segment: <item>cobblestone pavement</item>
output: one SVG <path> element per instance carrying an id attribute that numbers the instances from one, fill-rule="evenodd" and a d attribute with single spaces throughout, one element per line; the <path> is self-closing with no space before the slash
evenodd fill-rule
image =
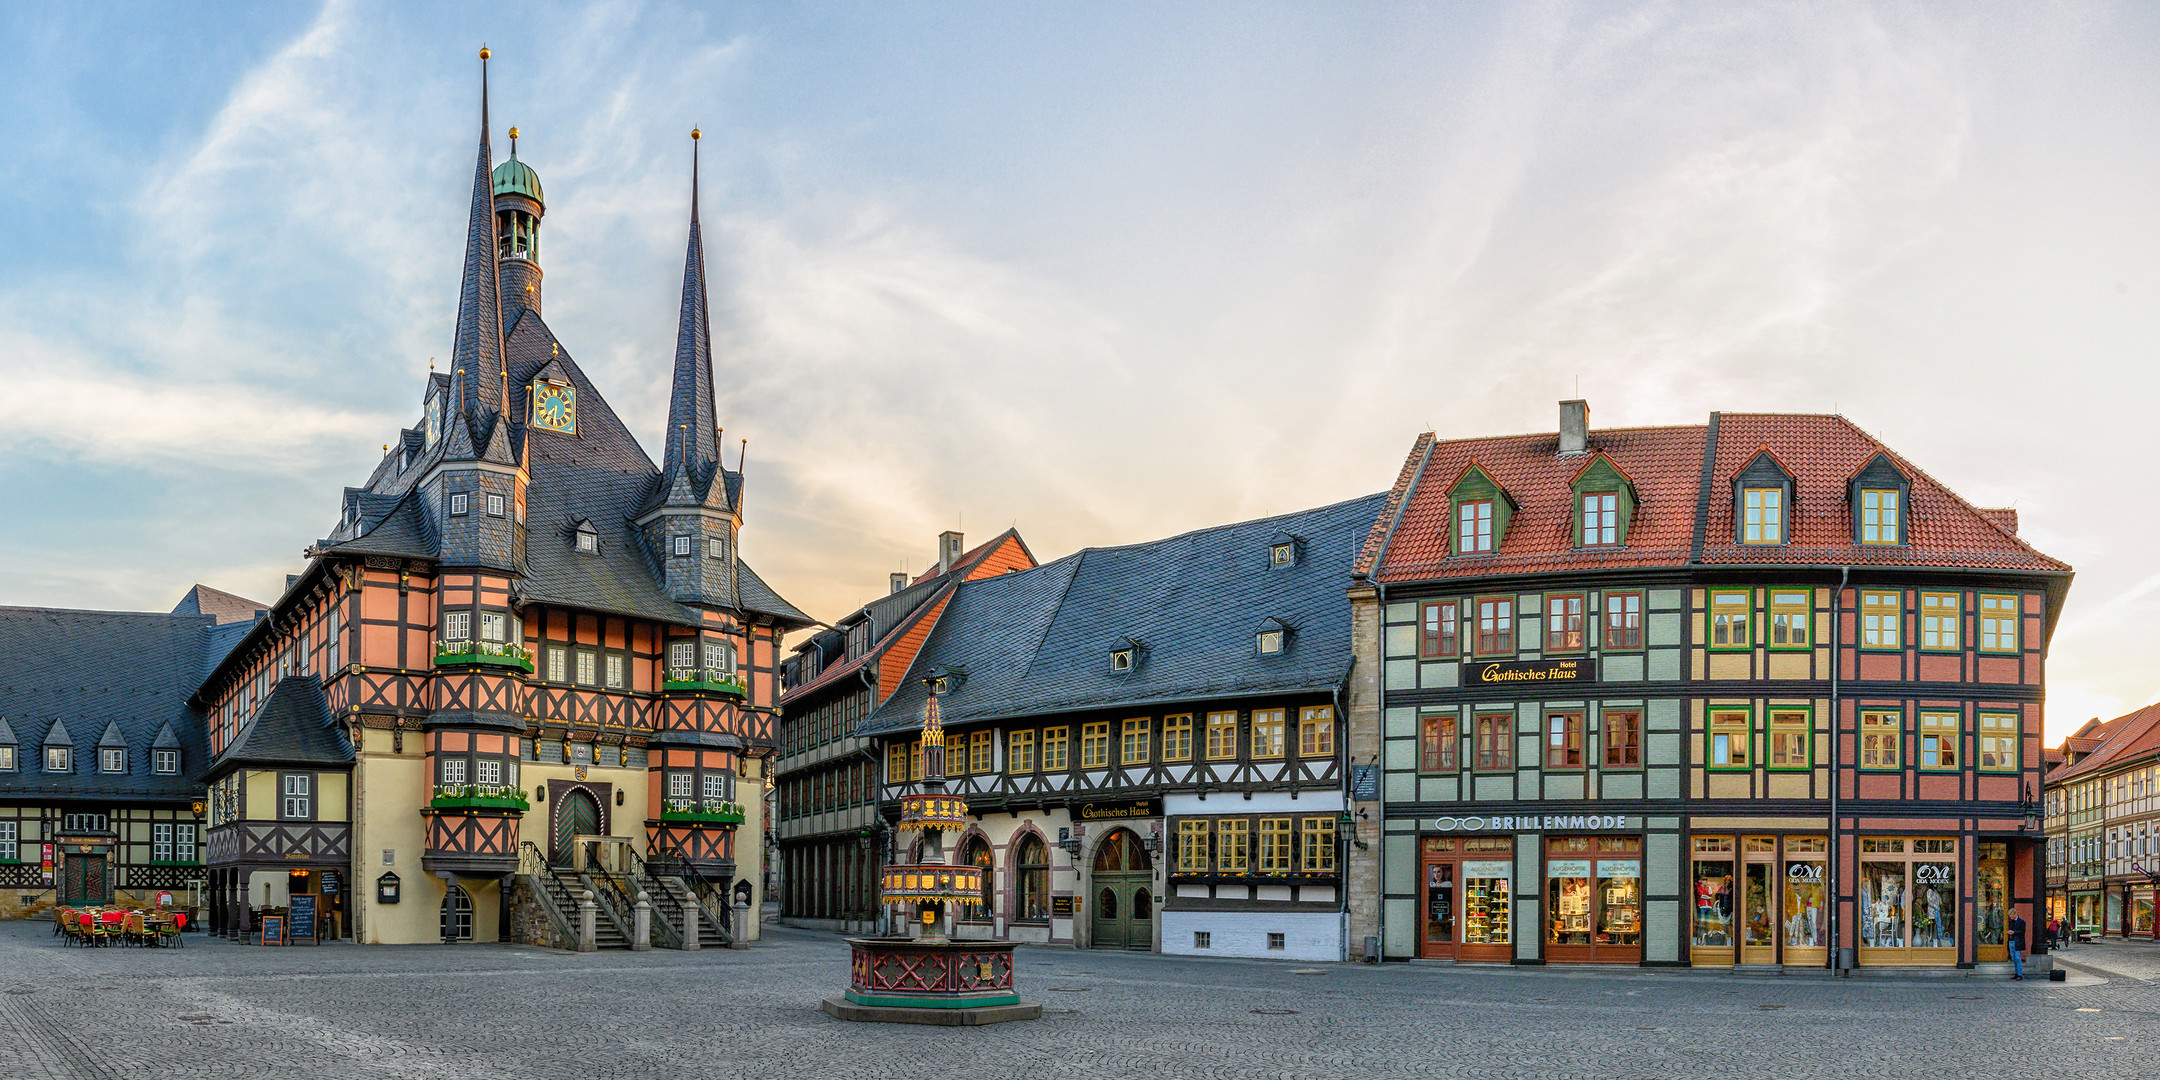
<path id="1" fill-rule="evenodd" d="M 2151 940 L 2131 941 L 2114 938 L 2059 948 L 2054 954 L 2058 962 L 2074 968 L 2090 971 L 2099 975 L 2142 980 L 2150 982 L 2160 981 L 2160 943 Z"/>
<path id="2" fill-rule="evenodd" d="M 1022 992 L 1047 1007 L 1043 1020 L 969 1029 L 844 1023 L 821 1014 L 816 1003 L 844 986 L 847 947 L 834 936 L 769 926 L 767 940 L 746 951 L 576 955 L 514 946 L 257 948 L 195 939 L 186 950 L 63 949 L 40 923 L 0 923 L 0 1080 L 275 1077 L 311 1080 L 788 1077 L 971 1080 L 1125 1077 L 1578 1077 L 1608 1080 L 1685 1077 L 2147 1077 L 2160 1070 L 2160 986 L 2129 978 L 2081 979 L 2070 985 L 1976 977 L 1844 980 L 1642 971 L 1319 965 L 1022 949 Z"/>

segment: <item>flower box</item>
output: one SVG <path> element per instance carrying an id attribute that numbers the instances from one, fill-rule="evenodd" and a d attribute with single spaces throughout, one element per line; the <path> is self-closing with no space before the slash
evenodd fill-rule
<path id="1" fill-rule="evenodd" d="M 436 788 L 430 805 L 436 809 L 505 809 L 523 812 L 529 808 L 528 797 L 522 788 L 498 785 L 465 784 L 461 785 L 443 785 Z"/>
<path id="2" fill-rule="evenodd" d="M 737 697 L 748 697 L 747 683 L 740 675 L 720 669 L 692 669 L 670 669 L 663 680 L 663 690 L 691 690 L 717 692 Z"/>
<path id="3" fill-rule="evenodd" d="M 464 640 L 453 640 L 437 642 L 435 661 L 437 665 L 454 664 L 485 664 L 515 668 L 527 673 L 534 672 L 534 664 L 530 653 L 519 644 Z"/>
<path id="4" fill-rule="evenodd" d="M 744 808 L 739 804 L 722 801 L 700 803 L 692 800 L 669 800 L 664 804 L 660 820 L 666 822 L 707 824 L 733 828 L 744 822 Z"/>

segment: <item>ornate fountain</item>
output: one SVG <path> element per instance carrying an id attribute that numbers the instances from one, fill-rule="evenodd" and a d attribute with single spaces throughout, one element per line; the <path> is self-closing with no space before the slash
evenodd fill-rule
<path id="1" fill-rule="evenodd" d="M 966 828 L 968 811 L 965 801 L 945 791 L 945 748 L 938 699 L 934 692 L 927 702 L 922 733 L 923 776 L 918 793 L 903 796 L 898 832 L 922 832 L 921 863 L 885 867 L 881 895 L 887 905 L 902 905 L 911 913 L 910 923 L 922 927 L 919 937 L 902 932 L 890 937 L 848 939 L 852 949 L 850 987 L 843 999 L 824 999 L 823 1011 L 845 1020 L 969 1026 L 1039 1018 L 1041 1005 L 1021 1001 L 1015 989 L 1012 941 L 954 940 L 949 936 L 953 905 L 981 899 L 984 871 L 978 866 L 949 864 L 942 833 Z"/>

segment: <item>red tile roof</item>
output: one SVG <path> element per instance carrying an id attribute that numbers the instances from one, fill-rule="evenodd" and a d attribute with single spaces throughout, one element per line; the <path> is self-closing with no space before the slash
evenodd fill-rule
<path id="1" fill-rule="evenodd" d="M 1698 564 L 1884 565 L 1962 567 L 2068 572 L 2068 565 L 2040 553 L 2018 537 L 2001 511 L 1981 512 L 1838 415 L 1713 414 L 1709 425 L 1592 430 L 1587 455 L 1559 455 L 1557 433 L 1449 440 L 1420 435 L 1355 567 L 1357 572 L 1389 582 L 1543 572 Z M 1624 548 L 1582 548 L 1575 543 L 1572 481 L 1599 453 L 1607 455 L 1635 486 L 1637 504 Z M 1734 541 L 1732 478 L 1765 451 L 1796 478 L 1788 545 L 1740 545 Z M 1852 543 L 1848 480 L 1882 452 L 1911 480 L 1903 546 L 1875 547 Z M 1473 460 L 1506 491 L 1517 507 L 1497 550 L 1489 555 L 1450 555 L 1448 490 Z M 1715 432 L 1715 452 L 1707 476 L 1704 459 Z"/>
<path id="2" fill-rule="evenodd" d="M 2065 749 L 2084 749 L 2084 754 L 2072 763 L 2047 773 L 2046 782 L 2052 784 L 2104 771 L 2111 765 L 2120 764 L 2160 751 L 2160 704 L 2153 704 L 2107 722 L 2096 731 L 2098 738 L 2073 736 L 2065 739 Z M 2089 750 L 2074 744 L 2098 744 Z"/>

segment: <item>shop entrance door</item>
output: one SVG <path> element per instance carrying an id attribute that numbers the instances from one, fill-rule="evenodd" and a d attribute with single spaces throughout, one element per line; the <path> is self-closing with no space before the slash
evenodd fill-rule
<path id="1" fill-rule="evenodd" d="M 1782 960 L 1785 965 L 1799 967 L 1825 967 L 1828 961 L 1827 921 L 1828 917 L 1827 876 L 1828 839 L 1824 837 L 1786 837 L 1784 841 L 1782 924 Z"/>
<path id="2" fill-rule="evenodd" d="M 1768 965 L 1777 963 L 1777 920 L 1779 876 L 1776 871 L 1776 837 L 1744 837 L 1742 841 L 1743 855 L 1743 876 L 1741 892 L 1741 942 L 1739 963 Z"/>
<path id="3" fill-rule="evenodd" d="M 99 854 L 71 854 L 64 857 L 60 895 L 60 902 L 67 905 L 100 906 L 110 902 L 107 887 L 106 856 Z"/>
<path id="4" fill-rule="evenodd" d="M 1148 856 L 1137 835 L 1121 827 L 1104 840 L 1094 860 L 1092 879 L 1094 893 L 1090 942 L 1092 947 L 1150 951 L 1153 946 L 1153 917 L 1152 870 Z"/>
<path id="5" fill-rule="evenodd" d="M 600 830 L 600 817 L 598 805 L 590 794 L 582 789 L 573 789 L 560 799 L 558 806 L 555 842 L 553 848 L 553 864 L 560 866 L 574 865 L 576 856 L 576 836 L 598 834 Z"/>
<path id="6" fill-rule="evenodd" d="M 1509 838 L 1480 838 L 1424 837 L 1421 842 L 1421 878 L 1423 885 L 1418 954 L 1421 958 L 1503 963 L 1511 959 L 1511 893 L 1513 840 Z"/>
<path id="7" fill-rule="evenodd" d="M 2007 844 L 2000 842 L 1981 843 L 1977 877 L 1976 944 L 1976 960 L 1980 962 L 2008 962 L 2009 878 Z M 2028 925 L 2028 945 L 2034 937 Z"/>

